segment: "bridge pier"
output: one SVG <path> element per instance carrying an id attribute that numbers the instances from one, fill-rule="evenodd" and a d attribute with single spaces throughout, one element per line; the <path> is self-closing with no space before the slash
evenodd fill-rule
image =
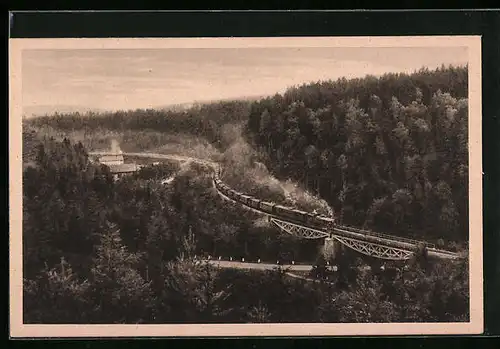
<path id="1" fill-rule="evenodd" d="M 339 253 L 341 246 L 340 242 L 330 237 L 324 238 L 324 242 L 322 250 L 323 255 L 326 260 L 334 260 L 338 253 Z"/>

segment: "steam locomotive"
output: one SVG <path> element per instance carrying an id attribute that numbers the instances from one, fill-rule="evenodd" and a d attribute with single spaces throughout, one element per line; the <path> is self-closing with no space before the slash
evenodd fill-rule
<path id="1" fill-rule="evenodd" d="M 284 218 L 291 221 L 320 229 L 333 228 L 334 223 L 334 219 L 328 217 L 317 213 L 311 213 L 296 209 L 289 208 L 284 206 L 264 201 L 248 195 L 239 192 L 231 188 L 221 181 L 219 175 L 220 171 L 216 171 L 214 177 L 214 184 L 217 190 L 229 198 L 243 205 L 268 214 L 272 216 Z"/>

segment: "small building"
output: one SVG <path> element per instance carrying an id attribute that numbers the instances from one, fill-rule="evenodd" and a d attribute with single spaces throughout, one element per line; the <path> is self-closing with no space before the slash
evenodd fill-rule
<path id="1" fill-rule="evenodd" d="M 113 166 L 122 165 L 124 164 L 124 158 L 122 154 L 114 154 L 112 155 L 104 155 L 102 156 L 98 159 L 99 163 L 109 166 Z"/>
<path id="2" fill-rule="evenodd" d="M 137 171 L 141 168 L 141 166 L 134 163 L 123 163 L 125 164 L 109 165 L 105 165 L 109 167 L 111 173 L 115 179 L 117 179 L 125 175 L 133 173 Z"/>
<path id="3" fill-rule="evenodd" d="M 93 159 L 96 163 L 104 165 L 108 167 L 115 180 L 128 174 L 131 174 L 140 170 L 144 166 L 134 163 L 125 163 L 123 153 L 107 153 L 109 154 L 102 155 Z"/>
<path id="4" fill-rule="evenodd" d="M 125 163 L 123 164 L 105 164 L 110 168 L 110 172 L 114 174 L 123 174 L 132 173 L 138 171 L 140 167 L 137 164 L 133 163 Z"/>

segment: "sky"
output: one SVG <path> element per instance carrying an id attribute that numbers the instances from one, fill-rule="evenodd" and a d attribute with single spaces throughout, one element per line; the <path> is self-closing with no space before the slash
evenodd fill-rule
<path id="1" fill-rule="evenodd" d="M 465 65 L 468 59 L 467 48 L 455 47 L 370 48 L 306 47 L 302 48 L 270 47 L 258 48 L 179 48 L 157 49 L 63 49 L 23 50 L 22 71 L 23 113 L 28 116 L 37 112 L 101 110 L 123 110 L 141 108 L 157 108 L 171 105 L 213 100 L 268 95 L 284 92 L 288 87 L 314 81 L 364 76 L 368 74 L 379 75 L 388 72 L 411 72 L 422 67 L 435 68 L 442 64 Z"/>

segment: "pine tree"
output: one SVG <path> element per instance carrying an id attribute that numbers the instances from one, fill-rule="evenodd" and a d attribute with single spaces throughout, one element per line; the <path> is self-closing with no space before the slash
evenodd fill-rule
<path id="1" fill-rule="evenodd" d="M 23 321 L 26 323 L 57 324 L 80 323 L 85 324 L 92 320 L 93 313 L 91 312 L 92 304 L 88 293 L 90 285 L 87 280 L 81 281 L 73 271 L 70 265 L 62 257 L 59 265 L 50 269 L 46 267 L 33 279 L 24 278 L 23 287 L 24 294 L 23 301 L 24 312 Z"/>
<path id="2" fill-rule="evenodd" d="M 128 252 L 122 242 L 116 225 L 110 224 L 108 230 L 102 233 L 100 244 L 96 247 L 96 255 L 92 269 L 92 292 L 97 304 L 98 321 L 116 323 L 138 323 L 150 320 L 150 307 L 152 303 L 150 284 L 144 280 L 136 268 L 139 261 L 139 256 Z"/>

